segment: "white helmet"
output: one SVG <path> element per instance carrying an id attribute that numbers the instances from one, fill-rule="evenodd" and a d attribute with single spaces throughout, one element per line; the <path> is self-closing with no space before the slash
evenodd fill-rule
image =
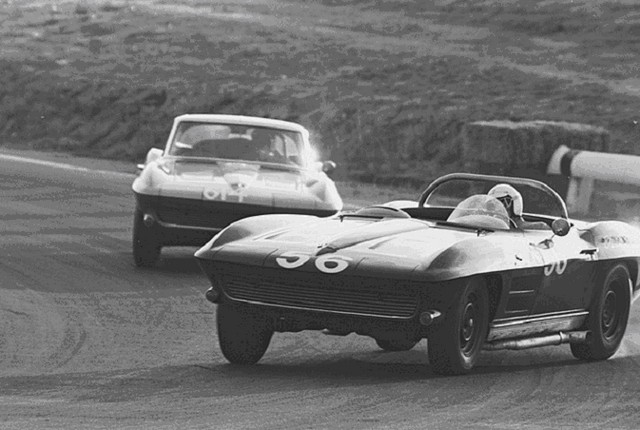
<path id="1" fill-rule="evenodd" d="M 511 206 L 514 216 L 521 216 L 523 212 L 523 200 L 521 195 L 515 188 L 510 185 L 502 183 L 495 186 L 488 192 L 488 195 L 497 199 L 501 201 L 508 210 Z"/>

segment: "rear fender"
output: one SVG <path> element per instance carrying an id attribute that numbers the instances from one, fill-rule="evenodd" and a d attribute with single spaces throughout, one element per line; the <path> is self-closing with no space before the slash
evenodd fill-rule
<path id="1" fill-rule="evenodd" d="M 618 221 L 604 221 L 591 224 L 585 229 L 580 231 L 580 237 L 589 242 L 597 249 L 597 259 L 602 260 L 637 258 L 640 254 L 640 230 L 637 228 L 626 223 Z M 633 267 L 629 267 L 630 271 L 633 271 Z"/>
<path id="2" fill-rule="evenodd" d="M 638 279 L 639 271 L 640 267 L 640 263 L 637 258 L 631 259 L 620 260 L 620 263 L 624 264 L 629 272 L 631 282 L 631 286 L 632 290 L 631 293 L 632 301 L 637 300 L 640 295 L 640 279 Z"/>

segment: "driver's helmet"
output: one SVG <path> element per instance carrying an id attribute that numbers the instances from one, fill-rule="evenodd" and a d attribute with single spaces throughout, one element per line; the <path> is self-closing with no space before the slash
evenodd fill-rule
<path id="1" fill-rule="evenodd" d="M 523 200 L 521 195 L 515 188 L 510 185 L 502 183 L 495 186 L 488 192 L 488 195 L 497 199 L 502 203 L 509 212 L 516 216 L 522 216 L 523 210 Z"/>

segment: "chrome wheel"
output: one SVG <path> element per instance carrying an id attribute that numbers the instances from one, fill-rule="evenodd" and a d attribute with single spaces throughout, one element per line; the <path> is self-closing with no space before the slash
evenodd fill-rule
<path id="1" fill-rule="evenodd" d="M 614 290 L 609 290 L 606 294 L 602 313 L 601 324 L 603 335 L 605 338 L 610 339 L 615 333 L 618 323 L 618 315 L 616 294 Z"/>
<path id="2" fill-rule="evenodd" d="M 477 309 L 474 301 L 475 297 L 473 295 L 465 306 L 461 323 L 460 338 L 460 350 L 465 356 L 469 356 L 473 351 L 478 341 L 477 336 L 478 331 L 476 322 L 475 324 Z"/>

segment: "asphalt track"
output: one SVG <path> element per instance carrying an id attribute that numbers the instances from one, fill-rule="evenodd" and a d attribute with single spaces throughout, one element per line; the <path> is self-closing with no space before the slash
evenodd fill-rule
<path id="1" fill-rule="evenodd" d="M 227 364 L 218 350 L 214 326 L 215 308 L 202 297 L 208 285 L 192 258 L 193 248 L 167 250 L 156 268 L 144 270 L 133 267 L 130 248 L 133 202 L 130 185 L 134 175 L 73 167 L 74 163 L 30 162 L 0 155 L 0 429 L 172 428 L 287 429 L 319 428 L 467 429 L 640 429 L 640 302 L 635 305 L 623 346 L 611 360 L 584 364 L 572 358 L 568 346 L 540 348 L 524 352 L 485 352 L 477 369 L 470 376 L 442 377 L 433 374 L 428 364 L 425 340 L 410 352 L 382 353 L 371 339 L 358 337 L 329 337 L 318 333 L 276 334 L 263 360 L 257 366 L 239 367 Z"/>

